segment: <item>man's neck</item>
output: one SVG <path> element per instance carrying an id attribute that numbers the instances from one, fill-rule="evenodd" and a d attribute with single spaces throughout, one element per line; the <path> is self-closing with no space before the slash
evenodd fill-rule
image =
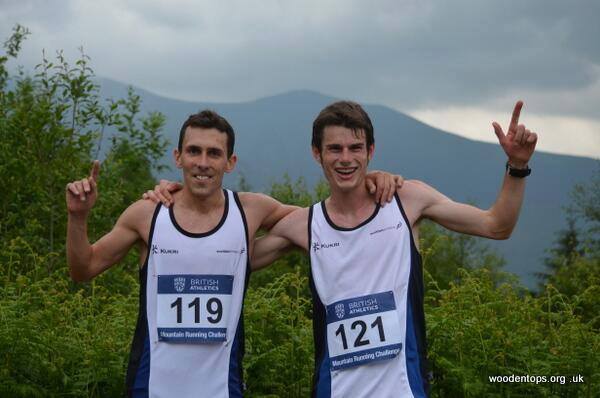
<path id="1" fill-rule="evenodd" d="M 206 214 L 223 207 L 225 199 L 222 189 L 217 190 L 209 196 L 199 196 L 195 195 L 188 189 L 184 187 L 181 192 L 181 198 L 177 202 L 181 207 L 190 210 L 197 211 L 195 212 Z"/>
<path id="2" fill-rule="evenodd" d="M 351 191 L 343 191 L 332 189 L 330 196 L 326 201 L 329 212 L 331 212 L 342 215 L 355 215 L 360 218 L 363 212 L 371 213 L 375 205 L 372 197 L 368 192 L 365 186 L 362 185 Z"/>

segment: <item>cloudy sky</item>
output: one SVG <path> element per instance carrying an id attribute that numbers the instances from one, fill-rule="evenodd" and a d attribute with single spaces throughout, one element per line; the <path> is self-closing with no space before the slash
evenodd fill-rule
<path id="1" fill-rule="evenodd" d="M 540 134 L 539 150 L 600 158 L 600 0 L 520 0 L 488 1 L 482 0 L 300 1 L 266 0 L 244 1 L 158 0 L 0 0 L 0 36 L 5 39 L 16 22 L 26 25 L 32 33 L 24 47 L 20 62 L 28 68 L 38 63 L 43 49 L 51 54 L 59 48 L 74 59 L 80 45 L 92 59 L 92 65 L 97 75 L 132 84 L 165 96 L 195 101 L 238 102 L 298 89 L 309 89 L 333 96 L 389 106 L 437 127 L 475 139 L 492 141 L 496 139 L 491 126 L 493 119 L 506 126 L 515 101 L 520 98 L 526 102 L 521 121 Z"/>

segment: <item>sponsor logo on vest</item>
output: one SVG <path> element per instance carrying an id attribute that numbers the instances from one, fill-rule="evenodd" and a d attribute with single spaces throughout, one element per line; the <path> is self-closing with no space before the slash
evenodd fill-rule
<path id="1" fill-rule="evenodd" d="M 335 313 L 338 318 L 339 319 L 343 318 L 345 314 L 345 308 L 343 303 L 340 303 L 335 305 Z"/>
<path id="2" fill-rule="evenodd" d="M 391 230 L 395 230 L 400 229 L 401 225 L 402 227 L 402 222 L 400 220 L 395 226 L 391 226 L 384 228 L 375 230 L 369 234 L 372 235 L 383 232 Z"/>
<path id="3" fill-rule="evenodd" d="M 179 251 L 176 249 L 169 249 L 159 248 L 159 246 L 155 244 L 153 244 L 152 247 L 152 253 L 156 255 L 157 254 L 179 254 Z"/>
<path id="4" fill-rule="evenodd" d="M 183 291 L 185 288 L 185 284 L 186 280 L 185 277 L 178 277 L 174 278 L 174 287 L 177 292 L 183 292 Z"/>
<path id="5" fill-rule="evenodd" d="M 340 242 L 326 243 L 314 242 L 312 245 L 313 251 L 316 252 L 320 249 L 324 249 L 336 247 L 340 247 L 341 246 Z"/>
<path id="6" fill-rule="evenodd" d="M 216 253 L 222 254 L 233 253 L 238 254 L 236 253 L 243 254 L 245 253 L 245 248 L 243 248 L 240 250 L 222 249 L 216 250 Z"/>

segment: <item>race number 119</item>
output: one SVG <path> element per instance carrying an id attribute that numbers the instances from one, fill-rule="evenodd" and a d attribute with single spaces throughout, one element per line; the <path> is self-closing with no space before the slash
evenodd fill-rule
<path id="1" fill-rule="evenodd" d="M 219 298 L 214 297 L 206 300 L 206 311 L 209 315 L 205 318 L 212 324 L 219 323 L 223 315 L 223 305 Z M 201 323 L 201 302 L 200 297 L 196 297 L 186 306 L 189 308 L 193 308 L 194 314 L 194 323 Z M 170 307 L 176 309 L 177 323 L 180 324 L 183 322 L 183 301 L 182 297 L 179 297 L 171 303 Z"/>

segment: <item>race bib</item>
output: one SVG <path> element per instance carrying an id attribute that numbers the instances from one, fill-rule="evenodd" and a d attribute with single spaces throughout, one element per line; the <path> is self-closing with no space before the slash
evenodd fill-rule
<path id="1" fill-rule="evenodd" d="M 233 279 L 233 275 L 158 275 L 157 300 L 157 328 L 159 341 L 181 343 L 201 344 L 226 341 L 227 335 L 227 324 L 231 306 Z"/>
<path id="2" fill-rule="evenodd" d="M 338 370 L 367 364 L 374 361 L 388 360 L 396 357 L 402 348 L 402 341 L 399 322 L 393 292 L 390 291 L 338 301 L 327 306 L 327 341 L 332 370 Z"/>

